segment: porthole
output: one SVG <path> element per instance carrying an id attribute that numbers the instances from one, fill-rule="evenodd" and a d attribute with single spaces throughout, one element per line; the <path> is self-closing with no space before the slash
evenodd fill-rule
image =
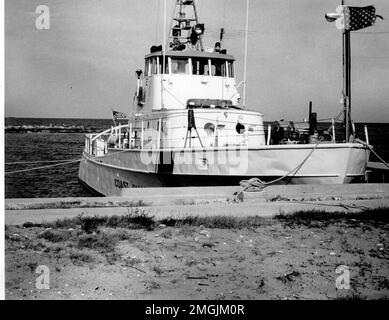
<path id="1" fill-rule="evenodd" d="M 204 125 L 204 129 L 207 134 L 208 135 L 212 135 L 214 133 L 215 129 L 215 128 L 214 124 L 213 124 L 209 122 Z"/>
<path id="2" fill-rule="evenodd" d="M 239 134 L 243 134 L 245 131 L 245 126 L 242 124 L 238 122 L 236 126 L 236 132 Z"/>

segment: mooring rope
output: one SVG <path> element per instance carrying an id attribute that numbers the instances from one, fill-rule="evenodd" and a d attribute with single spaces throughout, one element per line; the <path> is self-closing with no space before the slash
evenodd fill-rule
<path id="1" fill-rule="evenodd" d="M 389 164 L 376 153 L 367 143 L 361 140 L 357 139 L 356 138 L 355 142 L 359 143 L 365 146 L 380 160 L 385 166 L 389 168 Z"/>
<path id="2" fill-rule="evenodd" d="M 50 160 L 32 161 L 28 161 L 10 162 L 6 162 L 5 165 L 10 165 L 27 164 L 44 163 L 53 163 L 64 162 L 71 161 L 74 159 L 64 159 L 60 160 Z"/>
<path id="3" fill-rule="evenodd" d="M 76 160 L 75 160 L 64 162 L 59 163 L 51 165 L 37 167 L 26 169 L 11 171 L 5 172 L 5 174 L 11 174 L 25 172 L 31 171 L 44 169 L 68 164 L 82 161 L 82 159 L 78 159 Z"/>
<path id="4" fill-rule="evenodd" d="M 10 162 L 5 164 L 22 164 L 46 162 L 61 162 L 55 164 L 31 168 L 18 170 L 5 172 L 5 174 L 11 174 L 25 172 L 49 168 L 57 166 L 65 165 L 78 162 L 79 162 L 85 159 L 81 158 L 80 159 L 70 160 L 71 161 L 65 160 L 61 160 L 51 161 L 53 160 L 46 161 L 18 162 Z M 126 152 L 131 149 L 126 149 L 124 150 L 104 155 L 107 157 L 121 153 Z"/>
<path id="5" fill-rule="evenodd" d="M 242 188 L 235 196 L 235 201 L 239 201 L 239 196 L 244 192 L 248 190 L 248 188 L 252 187 L 254 188 L 247 192 L 256 192 L 261 191 L 267 186 L 275 183 L 286 178 L 287 177 L 293 174 L 293 175 L 297 173 L 297 172 L 306 162 L 308 160 L 319 144 L 317 142 L 310 152 L 302 162 L 292 170 L 287 173 L 281 177 L 278 178 L 274 180 L 267 182 L 262 181 L 258 178 L 252 178 L 248 180 L 244 180 L 240 181 L 240 186 L 241 184 Z"/>

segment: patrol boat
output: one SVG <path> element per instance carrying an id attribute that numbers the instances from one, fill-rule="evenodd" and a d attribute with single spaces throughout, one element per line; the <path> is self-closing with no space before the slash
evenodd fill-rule
<path id="1" fill-rule="evenodd" d="M 196 8 L 195 1 L 176 0 L 172 24 L 163 46 L 152 46 L 145 58 L 144 70 L 136 70 L 137 83 L 135 97 L 135 107 L 125 124 L 119 124 L 99 134 L 86 134 L 85 145 L 79 169 L 79 181 L 96 193 L 104 196 L 121 195 L 129 188 L 156 187 L 238 185 L 241 180 L 256 177 L 265 183 L 292 184 L 341 184 L 363 180 L 369 155 L 369 148 L 364 144 L 354 142 L 352 134 L 342 141 L 336 141 L 334 125 L 327 136 L 319 137 L 316 126 L 316 114 L 311 112 L 309 126 L 299 130 L 293 127 L 288 131 L 289 135 L 280 135 L 279 126 L 265 128 L 262 113 L 242 107 L 235 77 L 235 60 L 222 45 L 222 36 L 212 49 L 203 46 L 204 24 L 199 23 Z"/>

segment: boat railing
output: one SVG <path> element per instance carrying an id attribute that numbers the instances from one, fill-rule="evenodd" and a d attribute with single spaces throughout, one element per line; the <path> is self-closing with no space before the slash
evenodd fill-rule
<path id="1" fill-rule="evenodd" d="M 97 134 L 87 134 L 85 141 L 85 151 L 90 154 L 97 156 L 104 155 L 107 151 L 109 141 L 110 137 L 115 137 L 118 141 L 118 146 L 122 145 L 125 135 L 126 131 L 121 129 L 127 128 L 129 126 L 126 124 L 124 125 L 119 125 L 106 130 Z"/>
<path id="2" fill-rule="evenodd" d="M 104 156 L 109 150 L 136 150 L 181 149 L 193 149 L 201 146 L 207 148 L 244 147 L 250 147 L 249 139 L 261 137 L 265 137 L 265 145 L 272 145 L 270 137 L 272 132 L 270 124 L 267 129 L 251 132 L 246 129 L 245 133 L 239 134 L 233 133 L 236 128 L 226 128 L 218 129 L 216 126 L 212 134 L 201 133 L 199 138 L 195 132 L 193 132 L 191 143 L 185 144 L 186 136 L 182 133 L 188 131 L 188 125 L 185 124 L 177 126 L 162 126 L 162 118 L 155 119 L 158 123 L 157 130 L 153 130 L 145 126 L 146 119 L 138 122 L 130 122 L 126 124 L 115 126 L 100 133 L 96 134 L 87 134 L 85 142 L 85 151 L 90 154 L 96 156 Z M 312 137 L 304 143 L 314 143 L 318 142 L 318 137 Z M 300 141 L 290 141 L 287 139 L 279 144 L 303 143 Z M 180 130 L 179 134 L 172 134 L 164 136 L 163 132 L 174 132 L 174 130 Z M 302 130 L 301 133 L 308 137 L 308 132 Z M 330 143 L 335 141 L 319 141 L 319 143 Z M 264 125 L 255 125 L 261 127 L 264 129 Z"/>

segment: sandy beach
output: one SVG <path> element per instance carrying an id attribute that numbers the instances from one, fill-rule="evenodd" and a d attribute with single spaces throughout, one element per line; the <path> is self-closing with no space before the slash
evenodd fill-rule
<path id="1" fill-rule="evenodd" d="M 157 222 L 142 214 L 117 217 L 81 217 L 59 220 L 53 223 L 39 224 L 26 223 L 22 226 L 6 226 L 6 299 L 252 299 L 388 299 L 389 295 L 388 209 L 377 209 L 363 213 L 326 213 L 318 211 L 268 217 L 217 217 L 189 218 L 180 221 L 171 219 Z M 37 276 L 36 270 L 39 265 L 46 265 L 50 271 L 50 289 L 36 289 Z M 336 269 L 342 265 L 346 266 L 350 273 L 350 289 L 338 289 Z"/>

